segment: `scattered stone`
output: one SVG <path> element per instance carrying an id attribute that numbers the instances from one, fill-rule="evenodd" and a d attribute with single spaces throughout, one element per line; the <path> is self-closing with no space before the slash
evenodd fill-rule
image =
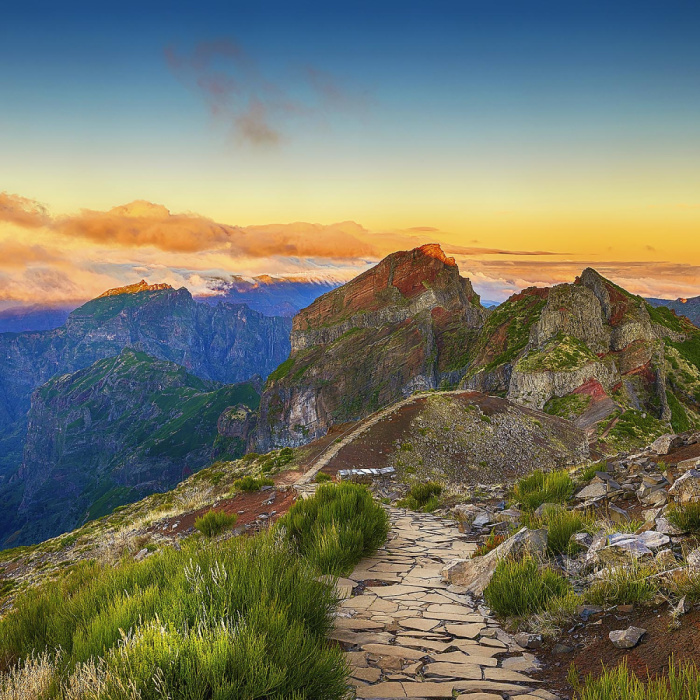
<path id="1" fill-rule="evenodd" d="M 514 639 L 519 646 L 530 649 L 537 649 L 541 647 L 543 642 L 541 634 L 532 634 L 522 632 L 524 633 L 518 633 L 514 635 Z"/>
<path id="2" fill-rule="evenodd" d="M 609 632 L 609 638 L 615 647 L 622 649 L 630 649 L 636 646 L 646 632 L 646 629 L 631 626 L 624 630 L 614 630 Z"/>
<path id="3" fill-rule="evenodd" d="M 556 643 L 552 649 L 552 653 L 556 655 L 568 654 L 574 651 L 574 647 L 569 646 L 561 643 Z"/>
<path id="4" fill-rule="evenodd" d="M 695 502 L 700 500 L 700 471 L 694 468 L 691 468 L 678 478 L 669 490 L 669 494 L 681 503 Z"/>
<path id="5" fill-rule="evenodd" d="M 677 437 L 677 435 L 668 433 L 670 434 L 665 434 L 656 439 L 648 448 L 657 455 L 667 455 L 671 448 L 672 443 Z"/>
<path id="6" fill-rule="evenodd" d="M 536 556 L 543 556 L 545 552 L 547 543 L 547 529 L 531 530 L 527 528 L 523 528 L 510 538 L 484 556 L 473 559 L 463 559 L 454 561 L 443 569 L 442 576 L 445 581 L 465 587 L 468 591 L 476 595 L 481 595 L 488 584 L 499 561 L 506 556 L 517 557 L 527 553 Z"/>

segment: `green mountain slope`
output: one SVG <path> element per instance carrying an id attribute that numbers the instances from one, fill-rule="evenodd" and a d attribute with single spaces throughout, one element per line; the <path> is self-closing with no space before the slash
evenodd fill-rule
<path id="1" fill-rule="evenodd" d="M 0 334 L 0 484 L 9 480 L 21 464 L 31 395 L 35 389 L 57 375 L 82 369 L 101 359 L 117 355 L 124 347 L 131 347 L 155 357 L 182 365 L 195 376 L 224 383 L 245 381 L 255 375 L 266 376 L 289 354 L 291 319 L 266 317 L 244 305 L 222 304 L 215 306 L 196 302 L 185 288 L 176 290 L 166 285 L 149 285 L 143 283 L 109 291 L 72 312 L 64 326 L 50 331 Z"/>
<path id="2" fill-rule="evenodd" d="M 23 496 L 14 513 L 5 511 L 0 526 L 0 536 L 6 545 L 35 542 L 68 530 L 85 521 L 108 513 L 118 505 L 136 500 L 150 493 L 171 488 L 182 479 L 219 457 L 234 458 L 243 455 L 245 446 L 241 438 L 220 436 L 216 427 L 219 416 L 229 407 L 241 404 L 254 410 L 259 404 L 259 395 L 251 383 L 224 385 L 192 376 L 183 367 L 127 348 L 117 356 L 98 361 L 86 369 L 52 379 L 33 394 L 23 463 L 17 478 L 5 488 Z"/>

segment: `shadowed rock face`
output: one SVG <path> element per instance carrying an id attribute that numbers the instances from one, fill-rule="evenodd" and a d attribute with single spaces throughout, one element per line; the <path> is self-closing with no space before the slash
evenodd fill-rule
<path id="1" fill-rule="evenodd" d="M 289 353 L 290 319 L 265 317 L 243 305 L 223 304 L 214 307 L 195 302 L 186 288 L 175 290 L 166 285 L 145 286 L 141 284 L 119 290 L 113 290 L 73 311 L 63 327 L 48 331 L 0 335 L 0 483 L 20 465 L 27 418 L 32 391 L 55 375 L 82 369 L 101 359 L 117 355 L 125 346 L 141 350 L 156 358 L 175 362 L 200 378 L 227 383 L 244 381 L 256 374 L 267 376 Z"/>
<path id="2" fill-rule="evenodd" d="M 468 280 L 460 276 L 455 260 L 446 256 L 438 245 L 427 245 L 414 250 L 395 253 L 347 284 L 319 298 L 294 318 L 291 338 L 292 350 L 290 358 L 271 374 L 262 400 L 258 431 L 258 449 L 287 445 L 299 445 L 324 434 L 331 424 L 359 418 L 418 389 L 435 388 L 442 383 L 455 384 L 466 368 L 468 352 L 487 314 Z"/>
<path id="3" fill-rule="evenodd" d="M 0 520 L 0 543 L 10 538 L 11 545 L 26 544 L 42 540 L 73 528 L 85 521 L 106 514 L 116 506 L 136 500 L 148 494 L 173 488 L 183 478 L 221 457 L 234 458 L 242 456 L 245 450 L 245 436 L 233 434 L 230 425 L 217 425 L 222 412 L 234 421 L 236 412 L 248 414 L 258 406 L 259 396 L 253 383 L 226 385 L 199 379 L 174 363 L 158 360 L 140 352 L 125 348 L 118 356 L 101 360 L 78 372 L 55 377 L 34 392 L 29 417 L 29 425 L 22 466 L 10 486 L 23 495 L 15 511 L 6 507 Z M 229 434 L 222 434 L 218 427 L 229 428 Z"/>

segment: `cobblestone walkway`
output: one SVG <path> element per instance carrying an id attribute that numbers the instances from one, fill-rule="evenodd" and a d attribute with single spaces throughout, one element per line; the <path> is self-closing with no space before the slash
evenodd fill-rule
<path id="1" fill-rule="evenodd" d="M 372 557 L 362 560 L 350 577 L 339 582 L 339 588 L 346 597 L 340 608 L 333 637 L 344 645 L 352 671 L 352 679 L 358 698 L 457 698 L 476 700 L 552 700 L 556 698 L 527 675 L 537 664 L 535 657 L 518 646 L 489 615 L 489 611 L 459 589 L 441 581 L 441 570 L 445 562 L 470 555 L 476 545 L 468 543 L 451 522 L 430 515 L 390 509 L 392 528 L 385 546 Z"/>

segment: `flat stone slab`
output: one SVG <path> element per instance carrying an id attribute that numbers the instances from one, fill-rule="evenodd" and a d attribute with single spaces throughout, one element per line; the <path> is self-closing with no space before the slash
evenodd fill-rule
<path id="1" fill-rule="evenodd" d="M 472 623 L 470 624 L 449 624 L 445 626 L 446 631 L 451 635 L 456 637 L 472 639 L 477 637 L 478 635 L 486 626 L 482 623 Z"/>
<path id="2" fill-rule="evenodd" d="M 460 663 L 436 662 L 425 665 L 423 672 L 426 677 L 432 676 L 436 676 L 458 680 L 481 680 L 483 677 L 481 666 L 475 663 Z"/>
<path id="3" fill-rule="evenodd" d="M 370 643 L 363 644 L 362 650 L 382 656 L 391 656 L 411 660 L 418 660 L 428 656 L 427 652 L 406 647 L 379 643 Z"/>

